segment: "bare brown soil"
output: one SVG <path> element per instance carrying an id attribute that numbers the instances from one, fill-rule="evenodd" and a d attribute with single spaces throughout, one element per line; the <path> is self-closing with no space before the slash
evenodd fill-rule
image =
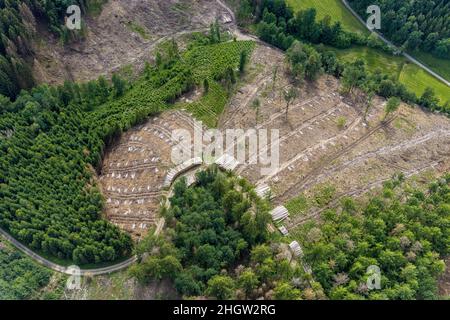
<path id="1" fill-rule="evenodd" d="M 129 130 L 109 149 L 104 160 L 99 181 L 106 199 L 105 215 L 112 222 L 130 233 L 137 239 L 146 234 L 148 230 L 157 225 L 159 220 L 158 214 L 161 202 L 166 194 L 163 186 L 165 178 L 168 172 L 174 165 L 171 161 L 172 148 L 176 143 L 172 138 L 172 131 L 176 129 L 185 129 L 189 131 L 193 140 L 194 123 L 190 115 L 182 111 L 178 110 L 164 113 L 160 116 L 150 119 L 147 123 Z"/>
<path id="2" fill-rule="evenodd" d="M 425 172 L 441 173 L 450 170 L 450 122 L 448 118 L 405 105 L 384 120 L 384 99 L 376 98 L 365 120 L 363 116 L 364 107 L 339 94 L 339 81 L 324 76 L 314 83 L 306 83 L 300 87 L 300 95 L 292 104 L 286 117 L 283 92 L 290 84 L 285 68 L 284 57 L 279 51 L 263 46 L 258 46 L 251 59 L 252 74 L 231 100 L 219 122 L 219 129 L 278 129 L 280 133 L 280 167 L 269 175 L 262 176 L 260 165 L 240 164 L 235 171 L 255 184 L 266 183 L 272 188 L 274 205 L 283 204 L 302 193 L 306 195 L 315 192 L 318 186 L 330 185 L 335 188 L 335 202 L 345 195 L 359 195 L 379 186 L 400 171 L 408 177 Z M 156 221 L 161 194 L 161 185 L 171 165 L 169 158 L 171 147 L 170 134 L 172 129 L 183 128 L 193 131 L 192 120 L 189 114 L 177 111 L 170 111 L 162 115 L 155 121 L 150 120 L 146 125 L 134 129 L 124 135 L 118 144 L 111 149 L 105 160 L 101 181 L 108 199 L 106 215 L 115 223 L 139 238 Z M 291 228 L 319 215 L 322 208 L 309 208 L 307 212 L 291 218 L 286 225 Z M 259 99 L 261 103 L 259 119 L 251 105 L 254 99 Z M 273 71 L 278 66 L 277 81 L 273 84 Z M 343 126 L 338 125 L 338 119 L 346 119 Z M 153 157 L 159 158 L 156 164 L 151 161 Z M 133 171 L 137 177 L 129 178 Z"/>
<path id="3" fill-rule="evenodd" d="M 217 18 L 226 25 L 230 20 L 230 13 L 215 0 L 109 0 L 98 17 L 86 17 L 87 30 L 86 39 L 63 47 L 57 38 L 49 34 L 38 40 L 36 47 L 36 58 L 34 64 L 34 75 L 40 83 L 61 84 L 64 80 L 83 81 L 95 79 L 102 75 L 108 75 L 128 65 L 141 70 L 146 61 L 153 60 L 153 51 L 158 44 L 173 37 L 178 37 L 196 31 L 202 31 L 207 30 L 210 24 Z"/>
<path id="4" fill-rule="evenodd" d="M 288 118 L 285 117 L 285 103 L 281 95 L 289 80 L 284 76 L 277 81 L 275 90 L 272 90 L 272 79 L 265 74 L 284 61 L 278 52 L 261 46 L 255 54 L 254 63 L 265 61 L 262 79 L 256 76 L 255 81 L 246 85 L 232 100 L 231 107 L 224 113 L 222 124 L 228 128 L 247 128 L 257 127 L 280 130 L 281 141 L 280 148 L 280 168 L 268 176 L 261 176 L 259 165 L 243 165 L 236 170 L 255 184 L 265 182 L 271 186 L 275 196 L 275 204 L 281 204 L 303 192 L 307 192 L 319 184 L 330 184 L 335 186 L 337 194 L 348 192 L 355 194 L 373 188 L 397 172 L 413 175 L 429 169 L 441 172 L 448 171 L 450 164 L 450 122 L 447 118 L 407 106 L 402 106 L 396 114 L 389 117 L 384 121 L 384 99 L 376 98 L 365 122 L 363 115 L 364 107 L 354 103 L 339 94 L 339 83 L 334 79 L 321 78 L 315 85 L 307 84 L 300 89 L 301 95 L 290 107 Z M 250 101 L 257 96 L 261 102 L 261 115 L 257 125 L 255 111 L 248 106 Z M 346 123 L 342 129 L 338 127 L 338 118 L 344 118 Z"/>

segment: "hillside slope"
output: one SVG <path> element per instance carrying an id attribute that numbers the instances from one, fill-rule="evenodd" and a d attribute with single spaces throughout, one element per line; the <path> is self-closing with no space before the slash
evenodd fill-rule
<path id="1" fill-rule="evenodd" d="M 229 13 L 214 0 L 168 0 L 164 1 L 150 0 L 110 0 L 104 6 L 99 16 L 86 18 L 87 32 L 85 40 L 67 45 L 63 47 L 56 37 L 46 32 L 38 41 L 36 58 L 34 62 L 34 75 L 39 83 L 61 84 L 64 80 L 83 81 L 95 79 L 102 75 L 107 75 L 119 70 L 125 66 L 142 67 L 145 62 L 153 59 L 152 50 L 162 41 L 198 30 L 207 30 L 210 24 L 217 19 L 225 23 L 230 20 Z"/>

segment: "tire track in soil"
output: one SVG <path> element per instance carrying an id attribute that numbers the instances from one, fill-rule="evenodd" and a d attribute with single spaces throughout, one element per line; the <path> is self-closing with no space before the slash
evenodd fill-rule
<path id="1" fill-rule="evenodd" d="M 398 116 L 394 116 L 388 120 L 381 123 L 362 136 L 361 137 L 333 155 L 324 162 L 323 162 L 318 165 L 299 182 L 291 186 L 286 190 L 281 195 L 273 197 L 276 202 L 284 202 L 289 198 L 288 195 L 293 189 L 300 190 L 304 189 L 305 186 L 313 177 L 318 175 L 323 168 L 330 164 L 341 157 L 343 155 L 351 150 L 383 128 L 387 128 L 388 125 L 398 118 Z"/>
<path id="2" fill-rule="evenodd" d="M 305 188 L 298 190 L 301 191 L 310 188 L 312 184 L 318 184 L 324 179 L 330 176 L 334 173 L 342 170 L 347 168 L 352 165 L 358 164 L 367 159 L 376 157 L 380 158 L 384 155 L 388 155 L 398 151 L 412 148 L 425 143 L 435 138 L 441 138 L 450 136 L 450 130 L 444 130 L 440 129 L 440 130 L 430 132 L 415 139 L 411 141 L 403 142 L 399 144 L 389 146 L 385 146 L 374 151 L 371 151 L 364 154 L 358 156 L 339 165 L 334 166 L 326 170 L 326 172 L 318 175 L 316 179 L 308 182 L 304 187 Z M 401 166 L 393 163 L 386 160 L 385 162 L 398 169 L 402 171 L 407 171 L 408 169 Z"/>
<path id="3" fill-rule="evenodd" d="M 257 184 L 266 183 L 279 174 L 287 169 L 298 161 L 303 158 L 309 153 L 330 142 L 335 140 L 340 137 L 342 137 L 350 132 L 363 120 L 360 116 L 353 121 L 348 129 L 341 133 L 333 136 L 327 139 L 309 147 L 303 150 L 295 156 L 282 164 L 279 170 L 258 180 Z M 274 197 L 275 200 L 279 197 Z"/>
<path id="4" fill-rule="evenodd" d="M 359 195 L 367 192 L 381 185 L 385 182 L 391 180 L 390 176 L 389 178 L 381 179 L 368 185 L 367 187 L 363 187 L 347 192 L 339 194 L 330 204 L 323 208 L 314 211 L 310 214 L 291 220 L 287 225 L 287 229 L 294 229 L 313 219 L 318 217 L 321 213 L 337 205 L 340 200 L 345 197 Z M 430 164 L 425 165 L 417 169 L 413 169 L 408 172 L 403 172 L 405 177 L 409 177 L 415 174 L 417 174 L 431 168 L 433 168 L 439 164 L 439 162 L 446 158 L 444 157 Z"/>
<path id="5" fill-rule="evenodd" d="M 331 108 L 323 111 L 318 114 L 311 117 L 305 120 L 302 124 L 291 131 L 287 134 L 282 137 L 278 142 L 280 144 L 296 134 L 310 126 L 315 122 L 323 119 L 335 112 L 340 108 L 342 102 L 340 102 Z M 256 153 L 249 156 L 249 163 L 242 164 L 238 170 L 236 170 L 236 173 L 240 174 L 251 166 L 253 164 L 250 164 L 252 160 L 256 160 L 264 153 L 268 151 L 272 144 L 272 141 L 268 141 L 268 145 Z"/>
<path id="6" fill-rule="evenodd" d="M 261 80 L 265 79 L 267 76 L 268 75 L 266 73 L 260 74 L 257 78 L 257 82 L 260 83 L 259 85 L 252 89 L 250 93 L 248 94 L 243 103 L 239 103 L 238 107 L 234 103 L 230 102 L 229 105 L 230 106 L 234 107 L 234 110 L 229 114 L 227 114 L 223 113 L 219 120 L 219 126 L 222 127 L 226 126 L 228 124 L 233 120 L 234 120 L 237 115 L 240 114 L 243 109 L 247 109 L 251 101 L 254 100 L 257 95 L 261 90 L 261 89 L 267 85 L 267 81 L 263 81 Z M 224 119 L 223 115 L 226 115 L 226 120 L 222 120 Z M 261 81 L 263 82 L 261 83 L 259 82 Z"/>

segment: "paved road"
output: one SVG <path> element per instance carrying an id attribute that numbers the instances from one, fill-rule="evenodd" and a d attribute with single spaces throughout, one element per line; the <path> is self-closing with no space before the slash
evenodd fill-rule
<path id="1" fill-rule="evenodd" d="M 413 63 L 417 65 L 444 83 L 448 86 L 450 86 L 450 82 L 438 74 L 422 63 L 407 53 L 403 52 L 402 51 L 402 55 L 406 58 Z M 346 0 L 341 0 L 342 2 L 351 13 L 370 31 L 373 31 L 368 28 L 366 23 L 353 9 L 348 3 Z M 379 38 L 387 44 L 396 48 L 396 47 L 392 42 L 387 39 L 381 34 L 379 32 L 375 32 L 379 37 Z"/>
<path id="2" fill-rule="evenodd" d="M 8 241 L 18 249 L 31 258 L 40 264 L 57 272 L 64 273 L 69 275 L 73 274 L 67 267 L 59 265 L 44 258 L 37 254 L 15 239 L 5 231 L 0 228 L 0 235 L 4 236 Z M 80 275 L 84 276 L 87 275 L 95 276 L 96 275 L 108 274 L 114 272 L 124 269 L 128 267 L 137 261 L 137 257 L 132 257 L 132 258 L 117 264 L 111 266 L 95 269 L 89 269 L 81 270 Z"/>

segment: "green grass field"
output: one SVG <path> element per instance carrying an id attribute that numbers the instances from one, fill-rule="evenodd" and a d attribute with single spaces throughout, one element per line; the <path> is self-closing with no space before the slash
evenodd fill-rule
<path id="1" fill-rule="evenodd" d="M 368 33 L 367 29 L 351 14 L 339 0 L 287 0 L 287 2 L 295 12 L 296 11 L 302 10 L 314 7 L 317 11 L 317 16 L 319 20 L 328 15 L 330 16 L 333 22 L 337 21 L 341 22 L 344 28 L 350 31 L 357 32 Z"/>
<path id="2" fill-rule="evenodd" d="M 365 47 L 353 47 L 349 49 L 341 50 L 332 48 L 337 54 L 342 59 L 349 62 L 354 61 L 358 58 L 364 59 L 369 70 L 373 71 L 377 68 L 381 68 L 382 72 L 395 75 L 408 89 L 412 91 L 419 97 L 427 87 L 432 87 L 435 91 L 438 98 L 444 103 L 450 99 L 450 89 L 443 83 L 417 66 L 411 63 L 405 57 L 392 56 L 381 51 Z M 316 8 L 319 20 L 326 15 L 330 15 L 334 21 L 339 20 L 346 29 L 352 31 L 365 31 L 364 27 L 345 7 L 339 0 L 286 0 L 295 11 L 313 7 Z M 448 60 L 438 59 L 426 53 L 413 53 L 417 58 L 440 74 L 447 78 L 450 78 L 450 64 Z"/>
<path id="3" fill-rule="evenodd" d="M 450 81 L 450 60 L 438 58 L 428 53 L 421 51 L 416 51 L 411 53 L 415 58 L 445 78 Z"/>
<path id="4" fill-rule="evenodd" d="M 393 74 L 399 75 L 401 71 L 403 65 L 407 61 L 402 57 L 396 56 L 392 56 L 383 52 L 379 50 L 375 50 L 367 47 L 354 47 L 347 49 L 337 49 L 330 47 L 327 48 L 336 52 L 337 56 L 345 61 L 352 62 L 359 58 L 364 59 L 369 70 L 373 71 L 379 67 L 384 73 Z"/>
<path id="5" fill-rule="evenodd" d="M 413 64 L 405 64 L 400 75 L 400 81 L 417 94 L 420 95 L 424 92 L 427 87 L 432 87 L 435 91 L 437 96 L 441 101 L 443 103 L 450 100 L 450 88 L 445 84 L 435 78 L 425 71 L 419 67 Z"/>
<path id="6" fill-rule="evenodd" d="M 228 101 L 227 91 L 219 84 L 217 82 L 210 80 L 210 87 L 208 93 L 204 95 L 198 100 L 192 103 L 188 104 L 182 104 L 177 107 L 185 108 L 195 116 L 195 118 L 203 122 L 207 126 L 214 129 L 217 125 L 218 120 L 224 109 Z"/>

